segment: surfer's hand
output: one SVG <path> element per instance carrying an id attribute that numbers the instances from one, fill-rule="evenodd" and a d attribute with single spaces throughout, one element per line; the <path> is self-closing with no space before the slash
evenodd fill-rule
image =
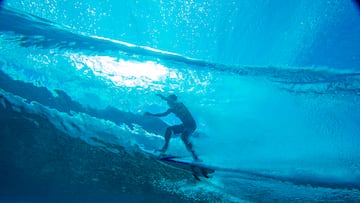
<path id="1" fill-rule="evenodd" d="M 162 99 L 166 100 L 166 96 L 165 98 L 162 94 L 158 93 L 159 94 L 155 94 L 158 96 Z"/>

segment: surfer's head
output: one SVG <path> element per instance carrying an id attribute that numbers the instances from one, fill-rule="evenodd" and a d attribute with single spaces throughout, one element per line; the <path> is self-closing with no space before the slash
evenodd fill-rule
<path id="1" fill-rule="evenodd" d="M 166 100 L 168 103 L 169 104 L 173 103 L 177 101 L 177 96 L 174 94 L 169 95 L 167 98 L 166 96 Z"/>
<path id="2" fill-rule="evenodd" d="M 167 101 L 174 101 L 174 103 L 177 99 L 177 96 L 174 94 L 172 94 L 167 97 Z"/>

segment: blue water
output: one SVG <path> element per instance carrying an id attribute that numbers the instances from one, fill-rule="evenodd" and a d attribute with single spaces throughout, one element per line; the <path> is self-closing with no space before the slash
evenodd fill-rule
<path id="1" fill-rule="evenodd" d="M 159 148 L 163 143 L 162 135 L 167 125 L 173 125 L 179 122 L 175 117 L 169 116 L 159 120 L 142 116 L 145 111 L 159 112 L 167 109 L 166 103 L 155 97 L 157 93 L 175 93 L 188 107 L 197 121 L 199 137 L 193 139 L 194 147 L 203 161 L 224 170 L 216 171 L 210 179 L 198 182 L 189 177 L 177 180 L 162 176 L 152 176 L 153 182 L 143 182 L 144 187 L 152 186 L 155 190 L 137 194 L 145 197 L 136 201 L 157 202 L 162 191 L 175 201 L 185 201 L 179 197 L 187 197 L 186 201 L 255 202 L 262 201 L 360 201 L 360 126 L 360 46 L 360 12 L 355 1 L 302 1 L 298 2 L 266 1 L 186 1 L 182 2 L 146 0 L 134 1 L 59 1 L 53 0 L 36 3 L 29 1 L 5 1 L 0 12 L 0 53 L 1 83 L 0 90 L 2 111 L 8 113 L 7 109 L 19 117 L 32 122 L 39 128 L 43 118 L 59 133 L 81 140 L 88 145 L 112 154 L 130 157 L 139 152 L 139 165 L 157 161 L 146 158 L 145 151 Z M 17 188 L 22 188 L 25 181 L 14 176 L 14 188 L 3 183 L 4 197 L 0 201 L 15 201 L 35 202 L 40 200 Z M 171 141 L 169 153 L 177 155 L 189 155 L 180 139 L 175 137 Z M 136 181 L 158 172 L 153 167 L 151 172 L 140 175 L 134 172 L 126 175 Z M 101 202 L 101 199 L 86 199 L 84 195 L 73 199 L 71 194 L 68 200 L 84 202 Z M 124 190 L 131 181 L 117 187 L 126 195 L 131 197 L 135 194 Z M 1 119 L 2 123 L 12 122 L 14 117 Z M 50 195 L 46 201 L 62 201 Z M 124 155 L 114 145 L 126 149 Z M 6 163 L 2 167 L 4 171 L 12 165 Z M 170 168 L 174 173 L 179 173 L 178 169 Z M 37 179 L 31 179 L 36 186 Z M 42 193 L 34 190 L 37 195 Z"/>

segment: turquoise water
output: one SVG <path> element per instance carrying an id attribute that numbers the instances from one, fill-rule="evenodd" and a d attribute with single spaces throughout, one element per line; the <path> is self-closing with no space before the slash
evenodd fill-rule
<path id="1" fill-rule="evenodd" d="M 360 201 L 360 140 L 359 136 L 360 52 L 359 44 L 360 24 L 360 12 L 354 2 L 303 1 L 299 2 L 237 1 L 186 1 L 182 2 L 144 1 L 54 1 L 35 3 L 28 1 L 5 1 L 0 12 L 1 121 L 2 125 L 2 174 L 8 174 L 2 178 L 0 201 L 51 202 L 117 202 L 122 201 L 145 202 L 201 202 L 222 201 L 226 202 L 293 201 Z M 144 111 L 160 112 L 167 109 L 166 103 L 156 97 L 157 93 L 174 93 L 188 106 L 198 125 L 198 136 L 191 139 L 203 162 L 220 168 L 208 179 L 196 182 L 189 173 L 185 175 L 177 169 L 162 165 L 147 156 L 145 151 L 161 148 L 163 141 L 162 135 L 168 125 L 178 124 L 178 120 L 172 116 L 159 119 L 143 116 Z M 171 141 L 168 153 L 176 155 L 189 155 L 180 139 L 175 137 Z M 83 146 L 84 152 L 71 151 L 68 159 L 61 159 L 67 152 L 54 146 Z M 87 147 L 96 153 L 95 158 L 88 155 Z M 62 160 L 46 162 L 46 168 L 39 159 Z M 28 149 L 26 143 L 30 143 L 34 146 Z M 29 142 L 32 136 L 37 142 Z"/>

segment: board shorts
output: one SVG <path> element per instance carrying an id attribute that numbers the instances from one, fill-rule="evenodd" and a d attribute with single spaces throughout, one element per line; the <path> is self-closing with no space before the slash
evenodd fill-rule
<path id="1" fill-rule="evenodd" d="M 175 125 L 170 127 L 168 127 L 172 130 L 173 134 L 181 134 L 185 132 L 187 132 L 187 134 L 190 134 L 194 132 L 196 128 L 196 126 L 186 126 L 183 124 L 179 124 L 181 125 Z"/>

